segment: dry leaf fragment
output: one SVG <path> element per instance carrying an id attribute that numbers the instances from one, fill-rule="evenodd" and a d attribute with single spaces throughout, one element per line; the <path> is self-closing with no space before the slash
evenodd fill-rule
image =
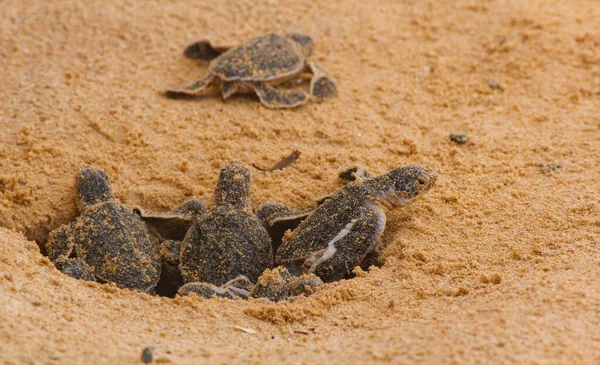
<path id="1" fill-rule="evenodd" d="M 280 170 L 290 165 L 298 159 L 300 155 L 301 154 L 299 150 L 295 150 L 288 156 L 284 158 L 270 168 L 263 168 L 253 164 L 251 165 L 255 168 L 262 171 L 271 171 Z"/>

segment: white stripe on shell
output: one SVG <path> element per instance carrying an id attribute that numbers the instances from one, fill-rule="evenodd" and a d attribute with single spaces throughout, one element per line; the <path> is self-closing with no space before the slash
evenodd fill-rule
<path id="1" fill-rule="evenodd" d="M 314 264 L 313 264 L 308 271 L 310 273 L 314 273 L 319 264 L 329 259 L 337 252 L 337 248 L 335 247 L 335 243 L 339 241 L 349 234 L 352 228 L 355 224 L 358 219 L 352 219 L 332 240 L 328 242 L 328 247 L 320 258 L 316 260 Z"/>

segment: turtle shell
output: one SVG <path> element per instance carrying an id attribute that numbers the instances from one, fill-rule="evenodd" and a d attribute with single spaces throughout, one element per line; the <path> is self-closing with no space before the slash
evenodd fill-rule
<path id="1" fill-rule="evenodd" d="M 209 69 L 211 73 L 226 81 L 240 80 L 245 81 L 267 81 L 286 77 L 301 71 L 305 65 L 305 58 L 301 51 L 300 46 L 287 37 L 274 34 L 267 34 L 249 40 L 227 51 L 211 62 Z"/>
<path id="2" fill-rule="evenodd" d="M 140 217 L 121 206 L 112 202 L 108 202 L 90 207 L 76 222 L 74 235 L 76 255 L 87 263 L 92 269 L 96 278 L 103 282 L 115 282 L 119 287 L 130 288 L 145 291 L 150 290 L 157 284 L 160 275 L 161 265 L 158 242 L 151 235 L 147 227 Z"/>
<path id="3" fill-rule="evenodd" d="M 327 248 L 329 242 L 353 219 L 358 219 L 366 208 L 367 210 L 367 202 L 365 193 L 360 186 L 348 185 L 323 203 L 294 230 L 289 234 L 276 253 L 276 264 L 284 264 L 293 261 L 307 258 L 313 252 Z M 361 261 L 362 257 L 356 259 L 356 261 Z"/>
<path id="4" fill-rule="evenodd" d="M 251 282 L 256 282 L 264 270 L 272 266 L 272 251 L 271 240 L 267 232 L 255 217 L 238 211 L 220 207 L 212 210 L 211 214 L 202 218 L 189 229 L 182 244 L 180 268 L 185 282 L 206 282 L 217 285 L 221 285 L 242 275 L 248 278 Z"/>

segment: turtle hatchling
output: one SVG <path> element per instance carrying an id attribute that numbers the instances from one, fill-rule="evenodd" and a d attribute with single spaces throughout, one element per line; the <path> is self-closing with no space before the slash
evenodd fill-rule
<path id="1" fill-rule="evenodd" d="M 271 239 L 265 227 L 265 223 L 254 214 L 251 203 L 251 188 L 250 173 L 247 168 L 238 163 L 233 163 L 222 168 L 218 181 L 214 198 L 214 203 L 208 214 L 196 209 L 194 222 L 185 235 L 183 241 L 166 240 L 161 244 L 164 260 L 173 263 L 176 259 L 185 284 L 177 291 L 181 295 L 195 294 L 208 298 L 215 296 L 234 299 L 251 297 L 256 282 L 265 270 L 272 268 L 273 260 L 273 251 Z M 313 291 L 315 287 L 314 281 L 319 278 L 312 276 L 304 276 L 300 281 L 306 280 L 307 290 Z M 304 287 L 301 282 L 293 282 L 295 295 Z M 268 296 L 269 290 L 261 290 L 257 295 Z"/>
<path id="2" fill-rule="evenodd" d="M 404 206 L 431 188 L 436 180 L 436 175 L 433 171 L 412 165 L 395 169 L 377 177 L 372 177 L 367 173 L 355 175 L 356 180 L 322 201 L 321 205 L 313 212 L 294 230 L 285 235 L 275 257 L 275 264 L 286 266 L 292 274 L 297 275 L 303 273 L 316 275 L 326 282 L 336 281 L 350 276 L 354 268 L 370 256 L 385 227 L 386 216 L 383 208 L 390 208 Z M 280 222 L 286 219 L 298 219 L 298 214 L 292 212 L 285 206 L 275 203 L 268 203 L 260 209 L 269 212 L 267 223 Z"/>
<path id="3" fill-rule="evenodd" d="M 158 240 L 150 232 L 146 224 L 140 217 L 124 206 L 115 202 L 108 177 L 103 171 L 87 167 L 78 172 L 76 180 L 76 198 L 80 215 L 74 222 L 60 227 L 51 232 L 47 244 L 47 251 L 50 258 L 62 272 L 74 278 L 105 283 L 115 283 L 120 287 L 152 293 L 160 277 L 161 263 Z"/>
<path id="4" fill-rule="evenodd" d="M 186 57 L 197 60 L 211 60 L 208 76 L 190 85 L 167 89 L 167 95 L 175 95 L 182 94 L 193 95 L 206 94 L 212 85 L 220 88 L 223 99 L 228 99 L 232 94 L 253 92 L 257 94 L 262 103 L 269 108 L 287 108 L 299 106 L 311 98 L 321 99 L 333 96 L 336 92 L 336 86 L 332 78 L 321 66 L 309 60 L 313 50 L 313 42 L 310 36 L 299 33 L 291 33 L 280 35 L 272 33 L 253 38 L 233 48 L 212 46 L 207 40 L 199 41 L 187 47 L 184 53 Z M 289 81 L 296 80 L 305 72 L 313 73 L 308 93 L 302 90 L 276 87 Z"/>

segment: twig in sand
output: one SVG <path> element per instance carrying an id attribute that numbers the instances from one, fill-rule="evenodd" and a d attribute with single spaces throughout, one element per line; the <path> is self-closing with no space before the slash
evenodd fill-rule
<path id="1" fill-rule="evenodd" d="M 253 164 L 251 165 L 255 168 L 262 171 L 271 171 L 280 170 L 290 165 L 298 159 L 300 155 L 301 154 L 299 150 L 295 150 L 288 156 L 284 158 L 280 161 L 270 168 L 263 168 Z"/>
<path id="2" fill-rule="evenodd" d="M 252 329 L 241 327 L 236 325 L 232 327 L 234 328 L 234 329 L 239 331 L 251 334 L 256 334 L 256 331 Z"/>

